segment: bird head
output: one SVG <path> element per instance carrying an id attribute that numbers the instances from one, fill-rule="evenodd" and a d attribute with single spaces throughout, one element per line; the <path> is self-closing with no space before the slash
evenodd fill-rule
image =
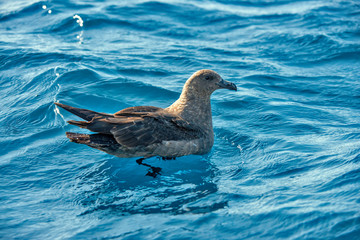
<path id="1" fill-rule="evenodd" d="M 237 88 L 235 84 L 231 82 L 225 80 L 217 73 L 215 71 L 204 69 L 205 70 L 200 70 L 194 73 L 187 81 L 185 85 L 185 88 L 202 95 L 211 95 L 215 90 L 222 89 L 237 90 Z"/>

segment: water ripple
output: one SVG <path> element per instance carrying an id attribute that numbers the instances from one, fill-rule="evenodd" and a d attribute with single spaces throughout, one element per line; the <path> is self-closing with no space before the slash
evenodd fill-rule
<path id="1" fill-rule="evenodd" d="M 359 174 L 360 168 L 359 59 L 359 22 L 360 5 L 354 1 L 254 1 L 250 0 L 158 1 L 24 1 L 0 2 L 0 96 L 0 142 L 2 151 L 0 163 L 0 219 L 3 224 L 0 235 L 8 239 L 87 239 L 92 238 L 157 239 L 206 239 L 210 238 L 229 239 L 308 239 L 357 239 L 359 235 Z M 65 123 L 76 116 L 58 109 L 53 103 L 58 102 L 103 112 L 113 113 L 123 108 L 138 105 L 168 106 L 178 97 L 185 81 L 193 72 L 203 68 L 215 69 L 225 79 L 238 84 L 238 93 L 219 89 L 212 97 L 215 145 L 207 156 L 189 156 L 167 161 L 154 158 L 147 160 L 149 164 L 163 169 L 156 179 L 145 175 L 150 170 L 136 163 L 135 159 L 120 159 L 90 148 L 69 142 L 64 131 L 85 131 Z"/>

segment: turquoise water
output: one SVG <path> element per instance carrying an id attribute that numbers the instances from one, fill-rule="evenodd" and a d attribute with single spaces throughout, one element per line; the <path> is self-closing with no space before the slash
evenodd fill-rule
<path id="1" fill-rule="evenodd" d="M 25 1 L 17 0 L 0 3 L 0 201 L 0 239 L 359 239 L 360 231 L 360 6 L 359 1 L 291 1 L 287 0 L 199 1 L 85 1 Z M 155 179 L 146 175 L 148 168 L 137 165 L 135 159 L 120 159 L 88 147 L 68 142 L 65 131 L 87 132 L 65 123 L 75 117 L 53 105 L 55 101 L 74 106 L 110 113 L 135 105 L 149 105 L 166 107 L 176 100 L 186 79 L 194 72 L 206 68 L 215 70 L 225 79 L 238 84 L 238 92 L 222 90 L 213 94 L 212 101 L 215 143 L 211 152 L 204 156 L 188 156 L 166 161 L 154 158 L 146 162 L 163 170 Z"/>

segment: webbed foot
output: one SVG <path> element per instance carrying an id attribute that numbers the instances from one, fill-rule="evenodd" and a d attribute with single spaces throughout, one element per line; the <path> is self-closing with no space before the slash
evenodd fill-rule
<path id="1" fill-rule="evenodd" d="M 149 167 L 150 168 L 147 173 L 146 176 L 150 176 L 155 178 L 156 176 L 160 174 L 161 175 L 160 173 L 162 169 L 160 167 L 156 167 L 149 165 L 151 164 L 143 163 L 143 161 L 147 158 L 141 158 L 136 160 L 137 164 Z"/>

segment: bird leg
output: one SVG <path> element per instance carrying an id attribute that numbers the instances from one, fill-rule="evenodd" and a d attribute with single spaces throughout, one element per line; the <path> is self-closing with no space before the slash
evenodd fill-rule
<path id="1" fill-rule="evenodd" d="M 151 164 L 143 163 L 143 161 L 148 158 L 139 158 L 141 159 L 137 159 L 136 162 L 140 165 L 142 165 L 150 168 L 147 173 L 146 176 L 150 176 L 155 178 L 156 176 L 160 174 L 161 176 L 160 171 L 163 170 L 159 167 L 155 167 L 150 165 Z"/>

